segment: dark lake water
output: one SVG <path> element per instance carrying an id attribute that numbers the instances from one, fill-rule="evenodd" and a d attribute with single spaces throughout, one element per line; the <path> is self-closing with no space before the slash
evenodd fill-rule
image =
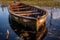
<path id="1" fill-rule="evenodd" d="M 44 40 L 60 40 L 60 8 L 58 8 L 53 10 L 53 19 L 52 19 L 52 23 L 53 25 L 52 26 L 48 24 L 50 23 L 50 8 L 45 8 L 45 10 L 47 10 L 48 13 L 47 21 L 46 21 L 46 24 L 48 29 L 47 35 L 45 35 Z M 4 7 L 3 9 L 5 10 L 2 10 L 2 8 L 0 7 L 0 40 L 6 40 L 6 30 L 8 30 L 9 31 L 9 37 L 8 40 L 19 40 L 19 36 L 16 34 L 16 32 L 15 32 L 16 30 L 13 30 L 12 27 L 13 25 L 11 26 L 11 24 L 9 20 L 9 12 L 8 12 L 8 8 L 7 7 Z M 16 25 L 17 27 L 18 25 Z M 15 25 L 15 24 L 14 25 Z M 15 27 L 15 26 L 14 27 Z"/>

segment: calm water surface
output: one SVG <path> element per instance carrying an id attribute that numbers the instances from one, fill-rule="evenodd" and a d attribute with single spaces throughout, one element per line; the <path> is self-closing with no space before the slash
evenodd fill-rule
<path id="1" fill-rule="evenodd" d="M 53 23 L 52 27 L 50 24 L 49 26 L 50 20 L 50 8 L 45 8 L 46 11 L 47 9 L 48 15 L 46 23 L 47 24 L 48 32 L 44 39 L 45 40 L 60 40 L 60 8 L 55 9 L 54 7 L 53 14 L 52 25 Z M 0 8 L 0 40 L 5 40 L 6 38 L 6 30 L 9 30 L 9 39 L 7 40 L 18 40 L 19 38 L 17 34 L 16 34 L 12 28 L 10 23 L 9 20 L 9 13 L 7 7 L 2 8 L 5 10 L 2 10 L 1 6 Z"/>

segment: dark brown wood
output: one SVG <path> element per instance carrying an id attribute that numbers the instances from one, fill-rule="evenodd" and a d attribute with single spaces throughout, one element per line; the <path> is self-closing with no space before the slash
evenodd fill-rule
<path id="1" fill-rule="evenodd" d="M 25 25 L 25 26 L 29 25 L 27 26 L 33 25 L 31 26 L 35 26 L 36 31 L 38 31 L 41 25 L 42 26 L 46 20 L 47 14 L 45 10 L 37 8 L 33 6 L 28 5 L 23 3 L 17 2 L 16 2 L 14 3 L 10 5 L 9 5 L 8 9 L 11 15 L 12 14 L 14 18 L 18 23 L 19 22 L 20 22 Z M 20 19 L 20 21 L 18 21 L 16 20 Z M 34 22 L 31 21 L 34 20 Z M 39 15 L 39 19 L 38 17 Z M 24 23 L 25 23 L 26 24 L 24 24 Z M 31 23 L 31 24 L 30 25 L 30 23 Z"/>

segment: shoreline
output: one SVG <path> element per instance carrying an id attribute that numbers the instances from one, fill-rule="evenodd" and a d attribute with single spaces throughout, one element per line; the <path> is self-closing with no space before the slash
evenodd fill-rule
<path id="1" fill-rule="evenodd" d="M 27 1 L 21 1 L 23 0 L 19 1 L 20 2 L 24 3 L 28 5 L 32 5 L 41 6 L 46 7 L 44 6 L 51 7 L 60 7 L 60 2 L 52 1 L 37 1 L 36 3 L 36 0 L 34 1 L 29 1 L 31 0 Z M 0 2 L 1 5 L 3 2 L 4 5 L 8 5 L 14 2 L 14 1 L 1 1 Z M 15 2 L 19 2 L 17 1 L 15 1 Z"/>

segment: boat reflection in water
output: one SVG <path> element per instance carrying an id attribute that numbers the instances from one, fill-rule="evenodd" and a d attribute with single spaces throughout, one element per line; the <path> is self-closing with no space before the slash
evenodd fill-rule
<path id="1" fill-rule="evenodd" d="M 23 24 L 19 24 L 15 21 L 9 16 L 9 21 L 10 25 L 14 31 L 21 39 L 26 40 L 42 40 L 44 38 L 47 33 L 47 29 L 44 25 L 44 27 L 42 26 L 39 30 L 38 32 L 35 30 L 29 27 L 25 27 Z"/>

